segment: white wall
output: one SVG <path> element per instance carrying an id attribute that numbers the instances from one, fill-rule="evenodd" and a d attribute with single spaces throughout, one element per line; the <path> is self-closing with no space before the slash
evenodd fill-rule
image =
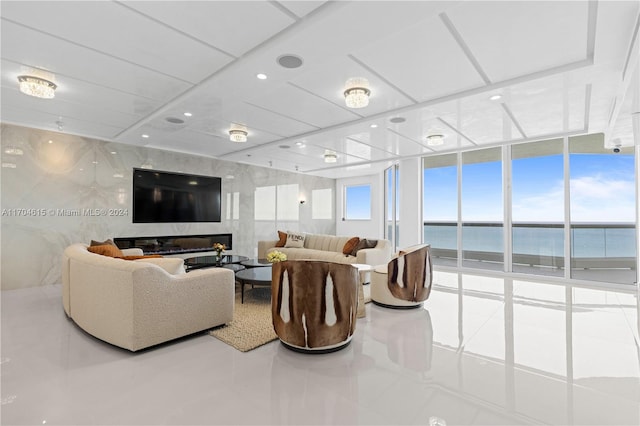
<path id="1" fill-rule="evenodd" d="M 399 178 L 400 186 L 399 195 L 399 234 L 398 247 L 402 248 L 421 243 L 423 236 L 422 203 L 422 163 L 420 158 L 411 158 L 400 161 L 399 166 L 400 177 Z"/>
<path id="2" fill-rule="evenodd" d="M 277 229 L 288 229 L 306 232 L 332 234 L 336 232 L 336 218 L 317 220 L 312 217 L 312 191 L 316 189 L 335 189 L 335 180 L 191 155 L 102 141 L 58 133 L 2 124 L 1 134 L 2 162 L 14 164 L 15 168 L 1 168 L 1 216 L 1 290 L 60 283 L 62 251 L 71 243 L 119 237 L 233 233 L 233 253 L 252 257 L 257 255 L 257 240 L 277 238 Z M 222 221 L 218 223 L 189 223 L 133 224 L 131 213 L 132 169 L 151 159 L 154 169 L 222 177 Z M 298 220 L 280 221 L 276 219 L 256 221 L 255 193 L 257 187 L 283 185 L 297 184 L 301 196 L 307 197 L 305 204 L 300 206 L 298 198 L 291 200 L 290 208 L 299 211 Z M 123 215 L 67 216 L 62 212 L 82 211 L 86 209 L 120 210 Z M 20 147 L 24 155 L 6 155 L 7 147 Z M 237 211 L 227 213 L 228 199 L 237 200 Z"/>

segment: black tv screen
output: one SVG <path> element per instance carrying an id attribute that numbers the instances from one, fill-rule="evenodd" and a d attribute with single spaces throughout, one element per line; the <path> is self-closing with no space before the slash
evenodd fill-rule
<path id="1" fill-rule="evenodd" d="M 158 171 L 146 169 L 133 169 L 133 223 L 202 222 L 221 222 L 221 178 L 215 177 Z"/>

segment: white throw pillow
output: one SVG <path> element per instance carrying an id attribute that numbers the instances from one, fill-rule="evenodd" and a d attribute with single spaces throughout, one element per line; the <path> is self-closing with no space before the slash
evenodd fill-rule
<path id="1" fill-rule="evenodd" d="M 289 231 L 287 231 L 287 237 L 286 242 L 284 247 L 287 248 L 291 247 L 292 248 L 304 248 L 305 234 L 300 233 L 296 233 Z"/>
<path id="2" fill-rule="evenodd" d="M 184 260 L 180 258 L 161 257 L 163 258 L 150 258 L 138 259 L 134 262 L 142 262 L 151 263 L 161 267 L 163 269 L 170 274 L 174 275 L 181 274 L 185 273 L 184 264 Z"/>

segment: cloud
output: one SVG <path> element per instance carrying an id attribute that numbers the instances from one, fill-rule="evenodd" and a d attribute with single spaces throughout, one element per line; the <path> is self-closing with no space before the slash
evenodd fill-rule
<path id="1" fill-rule="evenodd" d="M 606 177 L 602 174 L 575 178 L 570 180 L 571 202 L 571 222 L 635 222 L 635 184 L 633 180 Z M 514 199 L 513 214 L 514 221 L 530 221 L 535 222 L 546 221 L 563 222 L 564 194 L 563 184 L 559 180 L 547 192 Z"/>

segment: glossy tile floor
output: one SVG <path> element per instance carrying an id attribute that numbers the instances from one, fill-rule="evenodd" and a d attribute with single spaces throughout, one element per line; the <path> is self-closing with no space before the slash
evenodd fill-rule
<path id="1" fill-rule="evenodd" d="M 316 356 L 293 353 L 276 341 L 244 354 L 203 333 L 135 354 L 107 345 L 81 331 L 63 313 L 59 286 L 2 292 L 2 302 L 2 424 L 274 424 L 387 424 L 455 425 L 460 424 L 640 424 L 640 377 L 637 294 L 579 288 L 439 271 L 435 275 L 436 288 L 422 310 L 394 311 L 367 304 L 367 317 L 358 320 L 356 334 L 350 346 L 340 352 Z"/>

